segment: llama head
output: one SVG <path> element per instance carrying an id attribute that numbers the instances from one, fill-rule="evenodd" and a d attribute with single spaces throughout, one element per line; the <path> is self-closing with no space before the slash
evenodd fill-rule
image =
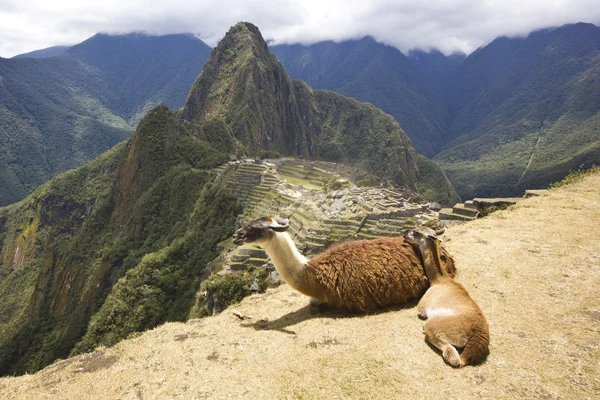
<path id="1" fill-rule="evenodd" d="M 241 245 L 245 243 L 249 243 L 258 245 L 262 247 L 274 236 L 275 232 L 285 232 L 289 227 L 289 223 L 287 219 L 277 220 L 271 217 L 261 217 L 249 223 L 236 231 L 233 236 L 233 242 L 237 245 Z"/>
<path id="2" fill-rule="evenodd" d="M 422 226 L 418 226 L 413 229 L 406 232 L 404 237 L 407 241 L 413 245 L 418 246 L 428 245 L 441 243 L 437 236 L 443 234 L 445 230 L 435 231 L 428 227 Z"/>

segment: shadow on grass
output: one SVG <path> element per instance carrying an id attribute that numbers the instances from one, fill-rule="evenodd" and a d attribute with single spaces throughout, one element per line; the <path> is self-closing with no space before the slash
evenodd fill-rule
<path id="1" fill-rule="evenodd" d="M 314 306 L 308 305 L 297 310 L 284 315 L 272 321 L 264 319 L 250 324 L 241 324 L 242 327 L 248 327 L 257 330 L 273 330 L 288 334 L 295 335 L 295 331 L 286 328 L 308 320 L 316 318 L 330 318 L 334 319 L 341 318 L 352 318 L 365 316 L 365 314 L 353 313 L 346 311 L 332 308 L 325 305 Z M 416 306 L 417 302 L 416 300 L 403 305 L 397 305 L 380 310 L 372 314 L 373 315 L 396 311 L 408 308 L 412 308 Z"/>

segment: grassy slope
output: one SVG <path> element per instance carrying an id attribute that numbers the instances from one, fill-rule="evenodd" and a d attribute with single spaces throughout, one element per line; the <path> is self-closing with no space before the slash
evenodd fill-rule
<path id="1" fill-rule="evenodd" d="M 308 300 L 287 286 L 248 298 L 239 305 L 214 318 L 165 325 L 116 346 L 59 362 L 34 375 L 0 379 L 0 391 L 10 399 L 64 398 L 201 397 L 264 398 L 265 393 L 274 398 L 454 398 L 477 399 L 550 398 L 593 399 L 600 390 L 597 367 L 600 359 L 599 319 L 600 276 L 597 266 L 600 259 L 599 229 L 600 208 L 591 206 L 599 201 L 600 174 L 596 173 L 576 183 L 556 189 L 541 197 L 523 200 L 515 206 L 480 220 L 448 228 L 444 244 L 457 260 L 459 278 L 482 308 L 490 324 L 491 332 L 490 354 L 483 365 L 453 370 L 423 341 L 422 326 L 414 308 L 399 309 L 359 318 L 336 314 L 317 314 L 307 306 Z M 233 311 L 247 317 L 242 322 Z"/>

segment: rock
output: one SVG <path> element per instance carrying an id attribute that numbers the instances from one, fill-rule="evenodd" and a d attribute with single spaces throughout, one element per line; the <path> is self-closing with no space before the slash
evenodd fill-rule
<path id="1" fill-rule="evenodd" d="M 270 273 L 270 278 L 274 280 L 275 281 L 282 281 L 281 277 L 280 276 L 276 270 Z"/>
<path id="2" fill-rule="evenodd" d="M 430 202 L 428 205 L 428 208 L 431 210 L 435 211 L 439 211 L 443 208 L 442 207 L 439 203 L 434 202 Z"/>

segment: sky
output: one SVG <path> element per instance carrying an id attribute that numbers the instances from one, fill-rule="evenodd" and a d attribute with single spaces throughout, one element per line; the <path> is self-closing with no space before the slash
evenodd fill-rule
<path id="1" fill-rule="evenodd" d="M 590 22 L 600 26 L 600 0 L 316 0 L 168 0 L 101 0 L 0 0 L 0 57 L 8 58 L 23 53 L 56 45 L 74 45 L 99 32 L 114 33 L 146 32 L 150 34 L 193 33 L 211 46 L 216 45 L 230 27 L 241 20 L 251 22 L 259 27 L 265 39 L 275 44 L 288 43 L 309 44 L 324 40 L 358 39 L 370 35 L 379 41 L 396 47 L 404 52 L 414 48 L 426 50 L 437 49 L 447 54 L 458 51 L 468 54 L 499 36 L 523 36 L 534 30 L 578 22 Z"/>

